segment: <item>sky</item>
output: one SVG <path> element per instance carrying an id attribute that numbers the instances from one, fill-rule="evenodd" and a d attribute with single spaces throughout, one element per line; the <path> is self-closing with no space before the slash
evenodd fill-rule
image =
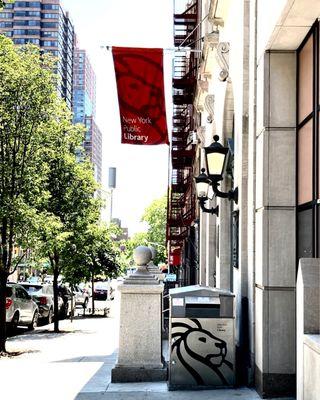
<path id="1" fill-rule="evenodd" d="M 168 155 L 169 149 L 167 145 L 145 146 L 124 145 L 120 144 L 120 122 L 117 95 L 112 56 L 111 52 L 100 46 L 148 47 L 172 48 L 172 0 L 61 0 L 63 8 L 69 12 L 74 25 L 80 47 L 86 50 L 97 76 L 97 123 L 103 135 L 103 188 L 108 191 L 108 167 L 117 167 L 117 186 L 113 195 L 113 217 L 121 219 L 123 227 L 128 227 L 130 235 L 146 228 L 140 221 L 144 210 L 153 200 L 167 193 L 168 181 Z M 167 113 L 167 117 L 170 133 L 171 115 L 171 78 L 172 52 L 165 50 L 165 78 Z M 108 209 L 103 216 L 108 217 Z"/>

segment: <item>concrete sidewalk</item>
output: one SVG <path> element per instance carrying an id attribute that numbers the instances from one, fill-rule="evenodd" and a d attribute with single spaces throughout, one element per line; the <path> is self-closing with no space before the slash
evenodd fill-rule
<path id="1" fill-rule="evenodd" d="M 226 389 L 191 391 L 168 391 L 166 382 L 152 383 L 128 383 L 116 384 L 110 383 L 105 387 L 105 381 L 106 373 L 110 373 L 111 367 L 105 364 L 92 379 L 87 384 L 76 397 L 76 400 L 195 400 L 258 400 L 260 398 L 256 391 L 248 388 Z M 281 398 L 281 400 L 295 400 L 291 398 Z"/>
<path id="2" fill-rule="evenodd" d="M 111 371 L 116 362 L 117 356 L 116 350 L 112 355 L 105 356 L 103 364 L 96 372 L 76 396 L 75 400 L 168 400 L 195 400 L 193 399 L 202 400 L 258 400 L 260 398 L 256 391 L 248 388 L 226 389 L 191 391 L 168 391 L 166 382 L 148 383 L 111 383 Z M 102 360 L 103 359 L 85 358 L 81 360 L 82 363 L 91 362 L 101 362 Z M 295 400 L 293 399 L 286 399 L 282 398 L 281 400 Z"/>
<path id="3" fill-rule="evenodd" d="M 256 400 L 260 399 L 256 392 L 250 389 L 244 388 L 233 390 L 234 389 L 194 391 L 182 391 L 168 392 L 166 383 L 138 383 L 132 384 L 110 384 L 105 392 L 101 392 L 97 393 L 93 392 L 81 392 L 76 398 L 76 400 L 166 400 L 195 400 L 193 399 L 202 400 Z"/>
<path id="4" fill-rule="evenodd" d="M 118 323 L 117 318 L 97 318 L 76 318 L 73 323 L 66 320 L 61 322 L 61 333 L 57 334 L 52 332 L 53 326 L 40 327 L 34 332 L 29 332 L 25 330 L 20 334 L 9 339 L 7 345 L 9 351 L 18 351 L 22 354 L 17 357 L 0 359 L 1 393 L 4 397 L 13 400 L 27 399 L 40 400 L 141 400 L 237 400 L 258 400 L 259 396 L 254 390 L 246 388 L 223 390 L 185 391 L 168 392 L 166 382 L 154 383 L 137 383 L 111 384 L 111 371 L 117 360 L 118 334 Z"/>

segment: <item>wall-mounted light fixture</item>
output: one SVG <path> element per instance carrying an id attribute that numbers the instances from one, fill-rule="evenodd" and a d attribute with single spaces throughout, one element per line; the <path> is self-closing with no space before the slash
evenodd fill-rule
<path id="1" fill-rule="evenodd" d="M 212 207 L 211 209 L 206 207 L 205 204 L 208 199 L 208 193 L 210 185 L 210 181 L 208 177 L 205 173 L 205 169 L 204 168 L 201 170 L 201 174 L 197 177 L 195 177 L 197 196 L 201 210 L 206 213 L 209 213 L 214 214 L 218 216 L 219 214 L 219 206 L 218 206 L 214 208 Z"/>
<path id="2" fill-rule="evenodd" d="M 223 146 L 219 141 L 219 136 L 215 134 L 214 138 L 214 142 L 209 146 L 204 148 L 208 176 L 203 171 L 198 178 L 201 176 L 202 180 L 206 178 L 208 182 L 208 186 L 211 185 L 213 191 L 216 196 L 222 198 L 226 198 L 234 201 L 237 205 L 238 199 L 238 187 L 228 192 L 221 192 L 219 189 L 220 184 L 219 182 L 223 180 L 223 174 L 226 167 L 228 156 L 229 148 Z"/>

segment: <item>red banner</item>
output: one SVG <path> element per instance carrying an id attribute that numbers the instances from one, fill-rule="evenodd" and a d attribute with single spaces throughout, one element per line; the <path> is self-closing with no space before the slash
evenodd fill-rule
<path id="1" fill-rule="evenodd" d="M 180 249 L 177 249 L 172 251 L 169 257 L 169 262 L 171 266 L 177 266 L 181 264 L 181 253 Z"/>
<path id="2" fill-rule="evenodd" d="M 169 144 L 166 118 L 164 85 L 163 70 L 163 49 L 125 48 L 113 47 L 113 56 L 116 76 L 122 132 L 122 143 L 141 145 L 148 145 Z"/>

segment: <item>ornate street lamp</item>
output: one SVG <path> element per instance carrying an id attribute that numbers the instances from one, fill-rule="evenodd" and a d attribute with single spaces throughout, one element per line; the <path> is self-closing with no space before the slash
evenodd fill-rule
<path id="1" fill-rule="evenodd" d="M 208 194 L 210 183 L 210 181 L 208 177 L 205 173 L 205 169 L 203 167 L 201 170 L 201 174 L 197 177 L 195 177 L 196 188 L 197 194 L 198 199 L 203 198 L 206 200 L 208 199 Z"/>
<path id="2" fill-rule="evenodd" d="M 223 172 L 225 168 L 226 162 L 227 162 L 228 148 L 223 147 L 219 142 L 219 136 L 215 134 L 214 138 L 214 142 L 208 147 L 204 147 L 206 164 L 209 180 L 218 182 L 223 179 Z"/>
<path id="3" fill-rule="evenodd" d="M 219 212 L 219 206 L 210 209 L 205 207 L 205 203 L 208 199 L 208 193 L 210 185 L 210 181 L 208 177 L 205 173 L 205 169 L 204 168 L 201 170 L 201 174 L 197 177 L 195 177 L 197 196 L 201 209 L 204 212 L 214 214 L 218 216 Z"/>
<path id="4" fill-rule="evenodd" d="M 208 147 L 204 147 L 208 177 L 214 193 L 217 197 L 226 198 L 234 201 L 237 205 L 238 199 L 238 187 L 226 193 L 219 190 L 220 182 L 223 178 L 223 174 L 227 163 L 229 149 L 227 147 L 223 147 L 219 141 L 219 136 L 215 134 L 214 138 L 214 142 Z"/>

